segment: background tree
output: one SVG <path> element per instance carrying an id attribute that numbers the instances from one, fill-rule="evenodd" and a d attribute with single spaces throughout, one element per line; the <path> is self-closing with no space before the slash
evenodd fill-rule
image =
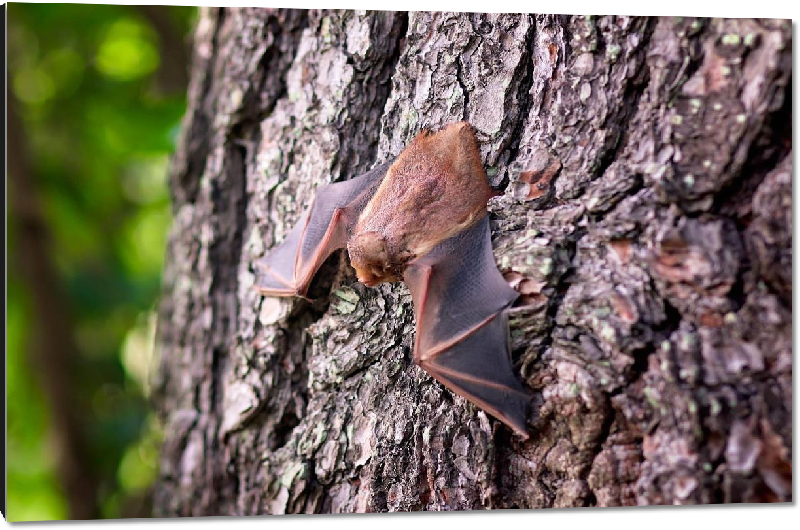
<path id="1" fill-rule="evenodd" d="M 185 105 L 189 34 L 196 10 L 187 7 L 11 3 L 8 7 L 8 168 L 7 384 L 7 516 L 10 521 L 108 517 L 146 516 L 153 510 L 147 500 L 158 462 L 159 427 L 147 404 L 146 368 L 152 349 L 155 301 L 158 295 L 170 209 L 165 174 Z"/>
<path id="2" fill-rule="evenodd" d="M 158 336 L 161 359 L 154 396 L 167 432 L 156 499 L 157 515 L 190 515 L 783 501 L 791 499 L 791 26 L 789 21 L 381 12 L 363 13 L 206 8 L 197 27 L 187 116 L 171 175 L 174 222 L 169 240 Z M 490 204 L 497 264 L 523 296 L 511 313 L 512 352 L 523 378 L 536 394 L 532 436 L 527 443 L 440 385 L 412 363 L 413 319 L 409 292 L 401 283 L 368 290 L 360 285 L 341 254 L 329 260 L 310 293 L 318 302 L 262 298 L 253 288 L 254 262 L 283 237 L 309 203 L 318 185 L 350 178 L 395 155 L 424 125 L 435 128 L 463 118 L 475 125 L 492 184 L 504 193 Z"/>

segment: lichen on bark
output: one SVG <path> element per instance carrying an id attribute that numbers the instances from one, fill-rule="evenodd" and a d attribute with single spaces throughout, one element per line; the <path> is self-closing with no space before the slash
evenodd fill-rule
<path id="1" fill-rule="evenodd" d="M 204 9 L 197 28 L 187 117 L 171 173 L 174 219 L 167 255 L 157 340 L 162 361 L 156 373 L 154 402 L 167 432 L 155 502 L 157 515 L 198 515 L 600 506 L 791 500 L 791 28 L 790 21 L 490 14 Z M 509 314 L 512 353 L 521 377 L 534 393 L 531 438 L 525 443 L 480 410 L 441 386 L 412 363 L 413 311 L 407 288 L 402 283 L 369 289 L 358 283 L 342 252 L 325 263 L 310 291 L 315 301 L 263 298 L 253 288 L 256 261 L 285 236 L 321 184 L 348 179 L 392 158 L 424 125 L 436 128 L 463 118 L 474 124 L 491 182 L 502 194 L 489 203 L 496 263 L 522 297 Z"/>

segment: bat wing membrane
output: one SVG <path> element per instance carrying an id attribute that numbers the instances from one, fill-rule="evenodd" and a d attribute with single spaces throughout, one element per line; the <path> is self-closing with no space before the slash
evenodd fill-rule
<path id="1" fill-rule="evenodd" d="M 281 243 L 275 247 L 262 259 L 257 262 L 257 273 L 256 286 L 263 294 L 273 296 L 304 296 L 315 273 L 325 260 L 336 250 L 346 246 L 348 235 L 359 215 L 374 194 L 389 167 L 388 163 L 379 166 L 365 174 L 350 180 L 320 187 L 312 204 Z"/>
<path id="2" fill-rule="evenodd" d="M 439 244 L 429 253 L 409 265 L 404 280 L 409 285 L 414 303 L 416 322 L 415 361 L 444 385 L 491 413 L 523 436 L 527 437 L 526 422 L 530 405 L 530 396 L 520 382 L 512 367 L 508 342 L 508 327 L 506 309 L 519 296 L 508 285 L 498 270 L 492 252 L 488 216 L 484 216 L 480 221 Z"/>

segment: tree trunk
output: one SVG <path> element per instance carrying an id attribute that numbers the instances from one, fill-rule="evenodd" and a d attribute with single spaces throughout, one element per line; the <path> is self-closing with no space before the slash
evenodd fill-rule
<path id="1" fill-rule="evenodd" d="M 381 12 L 373 13 L 206 8 L 197 26 L 187 119 L 171 174 L 174 213 L 160 313 L 155 401 L 166 431 L 155 503 L 157 515 L 261 514 L 791 501 L 791 28 L 790 21 Z M 522 378 L 536 396 L 530 439 L 526 442 L 480 410 L 445 389 L 412 362 L 413 314 L 409 292 L 402 283 L 370 289 L 358 284 L 343 252 L 335 255 L 320 271 L 309 295 L 318 301 L 264 298 L 253 289 L 254 262 L 282 238 L 312 200 L 316 186 L 357 176 L 398 153 L 422 127 L 436 128 L 465 118 L 475 127 L 490 180 L 503 194 L 489 202 L 497 266 L 523 295 L 509 316 L 513 355 Z"/>

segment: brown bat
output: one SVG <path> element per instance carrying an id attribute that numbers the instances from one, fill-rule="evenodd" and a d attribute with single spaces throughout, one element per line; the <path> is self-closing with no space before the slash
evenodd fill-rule
<path id="1" fill-rule="evenodd" d="M 346 247 L 359 281 L 371 287 L 383 282 L 404 281 L 410 289 L 415 309 L 416 335 L 413 357 L 416 363 L 450 389 L 492 414 L 526 438 L 530 397 L 513 370 L 509 351 L 506 309 L 517 299 L 517 292 L 510 288 L 496 267 L 492 251 L 486 203 L 494 194 L 482 165 L 476 140 L 470 124 L 461 121 L 438 132 L 422 131 L 395 160 L 350 180 L 321 187 L 311 206 L 284 241 L 259 262 L 262 271 L 256 286 L 265 296 L 305 296 L 315 272 L 333 251 Z"/>

